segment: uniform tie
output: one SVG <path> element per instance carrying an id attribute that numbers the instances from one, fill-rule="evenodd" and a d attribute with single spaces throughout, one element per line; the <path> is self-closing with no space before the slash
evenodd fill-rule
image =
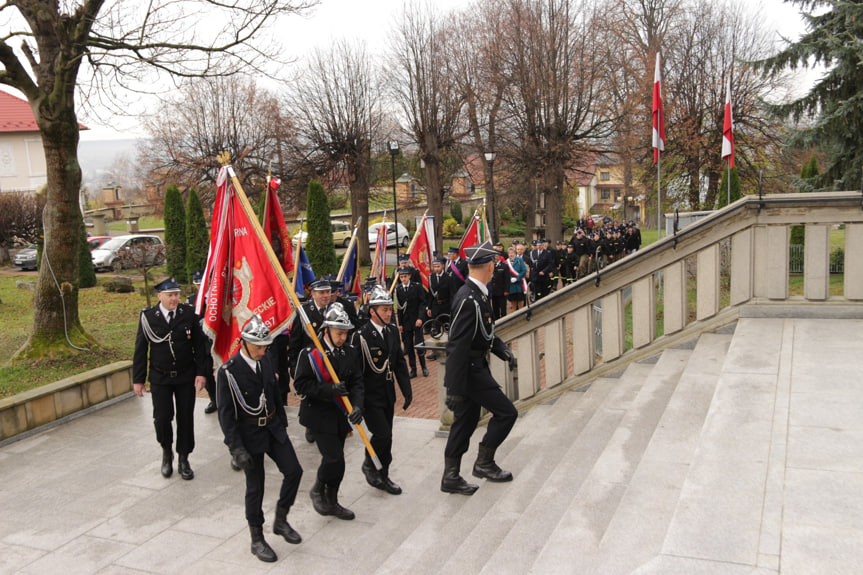
<path id="1" fill-rule="evenodd" d="M 255 371 L 257 376 L 260 382 L 261 381 L 262 383 L 262 373 L 260 365 L 260 361 L 256 362 L 256 366 Z"/>
<path id="2" fill-rule="evenodd" d="M 174 312 L 172 309 L 168 314 L 168 324 L 170 324 L 173 320 L 174 316 Z"/>

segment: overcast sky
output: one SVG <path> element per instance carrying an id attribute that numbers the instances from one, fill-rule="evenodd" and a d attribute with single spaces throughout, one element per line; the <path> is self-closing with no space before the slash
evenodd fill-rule
<path id="1" fill-rule="evenodd" d="M 281 27 L 279 34 L 289 55 L 300 58 L 314 47 L 326 47 L 339 38 L 359 39 L 365 40 L 371 53 L 382 53 L 387 45 L 387 36 L 403 6 L 403 0 L 323 0 L 311 15 L 305 18 L 295 17 L 289 18 Z M 785 37 L 796 38 L 804 29 L 796 8 L 779 0 L 762 0 L 765 25 L 774 27 Z M 81 133 L 82 140 L 89 141 L 116 138 L 137 137 L 143 135 L 137 131 L 137 122 L 128 118 L 118 118 L 111 121 L 109 126 L 89 118 L 81 119 L 91 129 Z M 465 6 L 466 0 L 427 0 L 441 12 Z"/>

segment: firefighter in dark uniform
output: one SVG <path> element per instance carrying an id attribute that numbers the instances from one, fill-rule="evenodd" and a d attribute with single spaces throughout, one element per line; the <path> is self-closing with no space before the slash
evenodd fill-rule
<path id="1" fill-rule="evenodd" d="M 554 259 L 548 250 L 544 249 L 544 242 L 541 240 L 536 240 L 532 243 L 535 247 L 530 253 L 530 280 L 533 287 L 536 300 L 540 299 L 549 293 L 551 285 L 550 279 L 554 271 Z"/>
<path id="2" fill-rule="evenodd" d="M 376 286 L 372 291 L 369 302 L 370 321 L 354 333 L 354 346 L 361 355 L 364 387 L 364 419 L 372 436 L 371 443 L 382 464 L 382 469 L 377 471 L 367 451 L 362 468 L 367 481 L 373 487 L 395 495 L 401 494 L 402 489 L 389 478 L 389 468 L 392 461 L 392 432 L 396 397 L 394 379 L 398 384 L 404 398 L 403 409 L 407 410 L 412 401 L 412 389 L 407 366 L 402 351 L 398 330 L 391 322 L 393 311 L 393 300 L 384 286 Z"/>
<path id="3" fill-rule="evenodd" d="M 219 368 L 217 385 L 219 419 L 225 442 L 238 466 L 245 472 L 246 483 L 245 500 L 245 514 L 251 534 L 251 551 L 260 561 L 273 562 L 278 558 L 263 536 L 264 515 L 262 507 L 265 484 L 264 454 L 268 455 L 276 464 L 283 477 L 272 531 L 292 544 L 299 544 L 302 538 L 287 521 L 288 510 L 294 504 L 302 475 L 302 469 L 286 431 L 288 421 L 281 399 L 275 369 L 267 350 L 275 339 L 259 315 L 254 315 L 241 330 L 241 349 Z"/>
<path id="4" fill-rule="evenodd" d="M 212 357 L 210 351 L 212 347 L 212 341 L 208 341 L 206 349 L 208 353 L 206 354 L 207 366 L 207 372 L 205 376 L 206 380 L 205 388 L 210 400 L 204 411 L 206 415 L 216 412 L 216 399 L 215 380 Z M 192 277 L 192 283 L 197 287 L 196 291 L 187 297 L 186 303 L 194 307 L 195 306 L 199 287 L 202 282 L 203 272 L 195 272 Z M 203 319 L 198 316 L 199 322 Z"/>
<path id="5" fill-rule="evenodd" d="M 468 275 L 468 266 L 466 261 L 460 258 L 458 247 L 450 247 L 448 250 L 448 256 L 449 260 L 446 266 L 446 275 L 448 282 L 448 290 L 451 299 L 463 284 L 464 285 Z"/>
<path id="6" fill-rule="evenodd" d="M 348 296 L 343 293 L 343 284 L 339 281 L 335 275 L 329 275 L 322 278 L 330 282 L 331 292 L 330 303 L 339 302 L 348 315 L 351 322 L 355 327 L 359 327 L 360 324 L 355 303 Z"/>
<path id="7" fill-rule="evenodd" d="M 161 473 L 166 478 L 173 474 L 173 421 L 176 415 L 177 434 L 178 472 L 184 480 L 195 478 L 187 457 L 195 447 L 194 430 L 194 408 L 196 392 L 205 388 L 208 365 L 206 340 L 193 307 L 180 301 L 180 287 L 173 277 L 155 285 L 160 303 L 141 311 L 133 358 L 133 390 L 139 396 L 143 396 L 149 372 L 149 378 L 156 438 L 163 450 Z"/>
<path id="8" fill-rule="evenodd" d="M 429 277 L 430 295 L 430 305 L 427 314 L 429 318 L 437 319 L 443 314 L 449 314 L 450 310 L 450 295 L 448 281 L 444 272 L 444 268 L 446 261 L 444 258 L 435 258 L 432 263 L 432 272 Z"/>
<path id="9" fill-rule="evenodd" d="M 499 468 L 494 460 L 495 451 L 508 435 L 516 421 L 518 412 L 493 378 L 488 365 L 488 354 L 492 353 L 509 364 L 511 370 L 515 362 L 512 352 L 494 333 L 494 324 L 486 285 L 491 279 L 494 267 L 493 260 L 499 256 L 488 241 L 467 249 L 470 278 L 454 297 L 453 314 L 447 346 L 445 385 L 447 394 L 446 406 L 454 412 L 454 418 L 445 449 L 445 465 L 440 489 L 445 492 L 472 495 L 478 487 L 465 481 L 460 475 L 461 458 L 468 449 L 471 437 L 479 420 L 482 408 L 492 413 L 485 435 L 479 445 L 478 455 L 473 468 L 473 476 L 496 482 L 512 481 L 512 474 Z"/>
<path id="10" fill-rule="evenodd" d="M 421 284 L 417 284 L 411 281 L 411 267 L 403 267 L 398 269 L 399 284 L 395 287 L 395 296 L 397 301 L 399 329 L 401 333 L 405 356 L 407 355 L 410 368 L 410 378 L 417 377 L 416 365 L 418 356 L 423 377 L 429 376 L 424 351 L 415 349 L 417 331 L 422 337 L 422 318 L 426 317 L 427 293 Z"/>
<path id="11" fill-rule="evenodd" d="M 334 384 L 319 352 L 314 346 L 307 347 L 300 353 L 295 370 L 294 386 L 298 394 L 303 396 L 299 415 L 300 423 L 310 430 L 322 456 L 310 494 L 315 511 L 324 516 L 331 515 L 344 520 L 354 520 L 355 513 L 341 505 L 338 500 L 338 491 L 345 472 L 344 443 L 351 424 L 358 425 L 363 419 L 364 394 L 363 383 L 355 348 L 346 342 L 348 331 L 354 328 L 340 304 L 336 303 L 327 311 L 323 324 L 321 343 L 339 379 L 339 384 Z M 339 396 L 348 396 L 354 410 L 347 415 L 336 400 Z"/>
<path id="12" fill-rule="evenodd" d="M 311 298 L 301 305 L 304 310 L 312 328 L 316 332 L 321 329 L 324 319 L 324 315 L 328 308 L 331 298 L 331 285 L 329 281 L 320 279 L 311 284 Z M 295 375 L 296 364 L 301 351 L 313 344 L 303 325 L 299 314 L 297 314 L 291 326 L 287 352 L 287 360 L 291 373 Z M 307 428 L 305 435 L 306 440 L 310 443 L 314 442 L 313 436 Z"/>
<path id="13" fill-rule="evenodd" d="M 493 275 L 490 285 L 491 291 L 491 301 L 493 312 L 493 318 L 495 321 L 506 315 L 507 307 L 507 302 L 510 284 L 510 275 L 509 268 L 507 264 L 507 257 L 503 257 L 496 258 Z M 501 254 L 505 254 L 502 243 L 495 243 L 493 249 Z"/>
<path id="14" fill-rule="evenodd" d="M 399 268 L 407 268 L 411 270 L 411 282 L 415 283 L 422 286 L 422 278 L 419 269 L 414 266 L 408 254 L 403 254 L 398 257 Z"/>

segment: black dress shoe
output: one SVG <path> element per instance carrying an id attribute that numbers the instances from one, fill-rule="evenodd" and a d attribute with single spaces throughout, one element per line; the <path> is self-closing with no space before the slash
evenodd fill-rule
<path id="1" fill-rule="evenodd" d="M 308 443 L 313 443 L 315 442 L 315 438 L 313 433 L 309 428 L 305 428 L 305 438 Z"/>
<path id="2" fill-rule="evenodd" d="M 363 463 L 362 467 L 362 471 L 369 485 L 378 489 L 385 490 L 385 486 L 379 471 L 374 466 L 370 459 L 366 458 Z"/>
<path id="3" fill-rule="evenodd" d="M 412 378 L 416 378 L 417 376 L 416 370 L 414 369 L 409 372 L 409 376 L 412 380 Z"/>
<path id="4" fill-rule="evenodd" d="M 204 410 L 205 414 L 209 414 L 213 413 L 217 411 L 217 407 L 214 401 L 210 401 L 209 403 Z"/>
<path id="5" fill-rule="evenodd" d="M 178 471 L 182 479 L 187 480 L 192 480 L 194 477 L 194 473 L 189 464 L 187 454 L 179 454 L 178 459 Z"/>
<path id="6" fill-rule="evenodd" d="M 429 371 L 427 368 L 423 367 L 422 369 L 422 373 L 424 377 L 428 377 L 429 375 Z"/>
<path id="7" fill-rule="evenodd" d="M 241 471 L 241 469 L 237 464 L 235 459 L 233 455 L 230 461 L 230 465 L 233 471 Z"/>
<path id="8" fill-rule="evenodd" d="M 171 449 L 167 448 L 163 450 L 163 455 L 161 469 L 161 474 L 166 478 L 170 478 L 173 472 L 172 459 L 173 461 L 173 453 Z"/>

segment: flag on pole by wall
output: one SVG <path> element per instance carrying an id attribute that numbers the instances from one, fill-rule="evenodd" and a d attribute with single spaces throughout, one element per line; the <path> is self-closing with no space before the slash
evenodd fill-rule
<path id="1" fill-rule="evenodd" d="M 203 317 L 202 329 L 213 341 L 212 353 L 217 363 L 224 363 L 239 347 L 239 334 L 246 322 L 255 314 L 259 314 L 270 330 L 278 333 L 287 327 L 292 311 L 291 301 L 286 286 L 282 285 L 277 267 L 280 263 L 273 260 L 265 248 L 265 241 L 245 210 L 229 177 L 228 167 L 222 167 L 217 180 L 218 189 L 215 203 L 211 234 L 211 246 L 198 301 L 199 314 Z"/>
<path id="2" fill-rule="evenodd" d="M 316 277 L 305 252 L 304 248 L 300 245 L 298 262 L 296 274 L 298 273 L 295 291 L 300 297 L 305 297 L 305 285 L 309 285 L 315 281 Z"/>
<path id="3" fill-rule="evenodd" d="M 293 254 L 290 236 L 279 204 L 277 192 L 280 182 L 280 178 L 272 178 L 269 183 L 265 202 L 263 226 L 264 236 L 269 239 L 274 252 L 286 274 L 294 269 Z"/>
<path id="4" fill-rule="evenodd" d="M 429 278 L 431 271 L 431 266 L 433 250 L 433 229 L 429 229 L 433 222 L 424 217 L 420 225 L 417 230 L 415 239 L 410 254 L 410 258 L 413 264 L 419 271 L 423 285 L 429 290 Z"/>
<path id="5" fill-rule="evenodd" d="M 734 165 L 734 149 L 733 122 L 731 92 L 731 80 L 729 76 L 727 87 L 727 94 L 724 113 L 723 138 L 722 143 L 722 159 L 728 158 L 729 165 L 729 169 L 733 169 Z"/>
<path id="6" fill-rule="evenodd" d="M 657 51 L 653 91 L 652 114 L 653 121 L 652 132 L 652 146 L 654 149 L 654 163 L 658 162 L 660 153 L 664 153 L 665 132 L 664 119 L 664 115 L 662 103 L 662 92 L 661 85 L 662 81 L 661 72 L 661 55 Z"/>

